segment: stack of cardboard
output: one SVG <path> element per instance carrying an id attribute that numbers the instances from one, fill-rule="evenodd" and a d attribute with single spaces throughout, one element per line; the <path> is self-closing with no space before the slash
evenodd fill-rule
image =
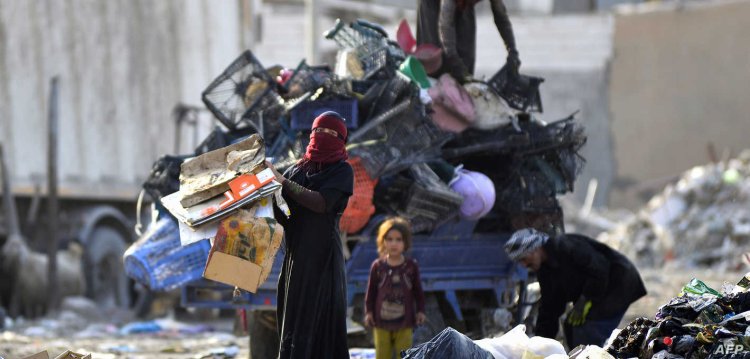
<path id="1" fill-rule="evenodd" d="M 265 164 L 265 146 L 262 138 L 256 134 L 234 144 L 208 152 L 184 162 L 181 166 L 180 177 L 180 190 L 161 199 L 161 203 L 179 221 L 181 242 L 184 246 L 200 240 L 212 240 L 212 247 L 203 277 L 239 287 L 252 292 L 266 279 L 283 236 L 283 229 L 273 218 L 272 199 L 276 198 L 278 206 L 289 215 L 289 211 L 281 196 L 281 186 L 274 178 L 274 174 Z"/>

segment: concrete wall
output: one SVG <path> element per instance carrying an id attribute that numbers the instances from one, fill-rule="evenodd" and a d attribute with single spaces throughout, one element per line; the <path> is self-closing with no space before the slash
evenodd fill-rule
<path id="1" fill-rule="evenodd" d="M 127 198 L 134 197 L 155 159 L 161 154 L 173 152 L 175 128 L 170 113 L 177 102 L 200 105 L 200 93 L 241 50 L 239 1 L 183 0 L 109 0 L 105 1 L 75 0 L 71 1 L 37 0 L 32 1 L 0 0 L 0 139 L 9 155 L 8 162 L 17 191 L 28 192 L 35 180 L 43 184 L 46 171 L 46 111 L 50 77 L 60 76 L 59 121 L 59 170 L 62 194 L 101 194 L 108 192 Z"/>
<path id="2" fill-rule="evenodd" d="M 650 190 L 659 189 L 665 181 L 692 167 L 708 162 L 707 145 L 713 144 L 720 154 L 724 148 L 737 152 L 750 146 L 750 100 L 750 50 L 747 45 L 750 38 L 750 1 L 695 3 L 682 8 L 673 8 L 639 11 L 618 15 L 615 22 L 613 62 L 609 92 L 615 152 L 617 160 L 617 188 L 612 194 L 612 205 L 639 206 Z"/>

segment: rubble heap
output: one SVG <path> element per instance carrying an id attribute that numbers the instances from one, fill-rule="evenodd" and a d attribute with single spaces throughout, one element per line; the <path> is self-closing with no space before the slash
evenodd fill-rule
<path id="1" fill-rule="evenodd" d="M 663 192 L 650 200 L 648 204 L 633 217 L 611 231 L 600 236 L 600 240 L 614 245 L 642 266 L 659 266 L 674 259 L 677 265 L 698 266 L 724 266 L 718 269 L 734 268 L 740 264 L 742 251 L 750 242 L 750 151 L 745 151 L 736 158 L 726 161 L 694 168 L 684 173 L 678 182 L 665 188 Z"/>

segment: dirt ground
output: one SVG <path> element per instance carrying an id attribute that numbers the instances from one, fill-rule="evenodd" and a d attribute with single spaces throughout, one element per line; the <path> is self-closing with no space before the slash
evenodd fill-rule
<path id="1" fill-rule="evenodd" d="M 52 330 L 46 332 L 38 328 L 55 327 L 48 322 L 41 321 L 17 326 L 11 330 L 0 333 L 0 357 L 7 359 L 22 358 L 47 349 L 51 359 L 68 349 L 78 353 L 91 353 L 93 358 L 130 358 L 134 359 L 145 358 L 224 358 L 231 357 L 236 354 L 236 358 L 249 358 L 248 336 L 236 336 L 232 334 L 233 320 L 226 318 L 200 323 L 211 325 L 215 331 L 196 334 L 187 334 L 170 331 L 151 334 L 118 335 L 116 327 L 104 325 L 91 328 L 85 333 L 81 331 L 67 335 L 48 336 Z M 719 290 L 724 282 L 735 283 L 745 274 L 738 272 L 721 272 L 703 269 L 642 269 L 641 274 L 646 284 L 649 294 L 631 306 L 620 327 L 641 316 L 652 317 L 660 306 L 678 294 L 683 285 L 694 277 L 702 280 L 711 287 Z"/>

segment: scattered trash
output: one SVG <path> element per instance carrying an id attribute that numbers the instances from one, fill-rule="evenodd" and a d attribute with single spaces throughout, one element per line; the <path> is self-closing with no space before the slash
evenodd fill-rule
<path id="1" fill-rule="evenodd" d="M 162 331 L 162 327 L 154 321 L 147 321 L 145 322 L 137 322 L 129 323 L 120 328 L 119 334 L 123 335 L 137 334 L 148 333 L 154 333 Z"/>
<path id="2" fill-rule="evenodd" d="M 239 347 L 235 346 L 229 346 L 227 347 L 223 347 L 211 349 L 195 356 L 196 359 L 215 359 L 232 358 L 236 357 L 239 353 Z"/>
<path id="3" fill-rule="evenodd" d="M 735 358 L 734 354 L 745 355 L 750 347 L 750 323 L 748 319 L 750 308 L 750 294 L 744 286 L 744 278 L 737 285 L 725 284 L 721 293 L 709 287 L 699 280 L 694 279 L 684 286 L 682 293 L 660 308 L 653 319 L 639 318 L 631 322 L 616 335 L 605 349 L 608 353 L 616 358 Z"/>
<path id="4" fill-rule="evenodd" d="M 121 345 L 117 345 L 108 347 L 106 348 L 107 352 L 115 354 L 123 354 L 134 353 L 138 352 L 138 349 L 130 345 L 122 344 Z"/>

